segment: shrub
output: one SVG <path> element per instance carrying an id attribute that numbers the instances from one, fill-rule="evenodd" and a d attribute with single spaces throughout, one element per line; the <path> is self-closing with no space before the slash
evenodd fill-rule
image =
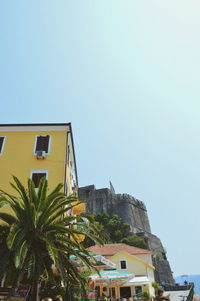
<path id="1" fill-rule="evenodd" d="M 144 300 L 148 300 L 149 301 L 151 297 L 149 292 L 147 291 L 143 291 L 142 293 L 142 297 L 146 299 Z"/>

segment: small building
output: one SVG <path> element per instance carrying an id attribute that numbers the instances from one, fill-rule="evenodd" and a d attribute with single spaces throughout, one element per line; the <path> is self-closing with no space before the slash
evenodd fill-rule
<path id="1" fill-rule="evenodd" d="M 119 284 L 114 284 L 110 287 L 109 282 L 106 286 L 105 283 L 96 285 L 96 289 L 101 297 L 103 293 L 111 296 L 115 298 L 137 296 L 141 295 L 143 291 L 148 291 L 152 296 L 154 293 L 154 289 L 152 286 L 152 282 L 154 282 L 154 268 L 152 264 L 151 251 L 131 246 L 124 244 L 106 244 L 103 246 L 93 246 L 88 249 L 95 254 L 100 254 L 112 262 L 116 264 L 116 268 L 118 271 L 120 270 L 134 275 L 132 279 L 125 280 Z M 110 284 L 115 283 L 111 281 Z"/>

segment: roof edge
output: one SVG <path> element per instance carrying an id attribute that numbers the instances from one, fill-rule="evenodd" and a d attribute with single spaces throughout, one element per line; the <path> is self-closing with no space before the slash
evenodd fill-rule
<path id="1" fill-rule="evenodd" d="M 71 126 L 71 125 L 70 121 L 69 123 L 32 123 L 16 124 L 0 124 L 0 127 L 10 127 L 14 126 L 12 127 L 17 126 Z"/>

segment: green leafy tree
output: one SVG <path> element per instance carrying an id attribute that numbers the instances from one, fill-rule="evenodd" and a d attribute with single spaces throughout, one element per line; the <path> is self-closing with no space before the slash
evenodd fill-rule
<path id="1" fill-rule="evenodd" d="M 80 259 L 89 269 L 94 268 L 88 257 L 89 253 L 79 241 L 79 236 L 84 235 L 97 243 L 101 243 L 98 231 L 91 217 L 85 216 L 83 221 L 83 216 L 68 216 L 67 211 L 74 208 L 78 204 L 76 196 L 67 197 L 61 192 L 62 184 L 59 184 L 53 191 L 48 194 L 48 184 L 46 179 L 42 178 L 39 185 L 38 191 L 36 191 L 33 181 L 29 179 L 27 188 L 25 188 L 17 178 L 13 177 L 14 181 L 11 185 L 17 193 L 17 197 L 0 190 L 0 207 L 9 206 L 11 213 L 0 212 L 0 219 L 5 223 L 1 226 L 0 241 L 1 245 L 0 254 L 0 280 L 6 285 L 17 286 L 20 282 L 32 284 L 32 296 L 31 300 L 37 300 L 37 289 L 41 278 L 52 281 L 57 277 L 66 286 L 78 285 L 84 283 L 83 279 L 76 264 L 71 261 L 69 255 L 73 255 Z"/>
<path id="2" fill-rule="evenodd" d="M 126 237 L 122 239 L 121 238 L 121 242 L 129 245 L 145 249 L 148 249 L 148 245 L 146 241 L 143 237 L 140 237 L 136 235 L 132 235 L 127 237 Z"/>
<path id="3" fill-rule="evenodd" d="M 5 282 L 6 279 L 8 283 L 13 283 L 17 280 L 18 276 L 17 271 L 15 267 L 13 259 L 14 255 L 14 253 L 8 248 L 7 243 L 7 238 L 10 229 L 8 225 L 4 224 L 5 225 L 0 225 L 0 271 L 0 282 L 2 286 Z M 5 275 L 5 269 L 6 271 L 6 278 Z"/>
<path id="4" fill-rule="evenodd" d="M 148 245 L 146 240 L 142 237 L 140 237 L 131 233 L 129 224 L 123 222 L 122 218 L 115 214 L 110 215 L 107 213 L 97 213 L 93 215 L 97 226 L 102 233 L 104 233 L 106 241 L 110 243 L 124 243 L 129 245 L 146 249 L 148 249 Z M 84 246 L 89 247 L 95 244 L 95 242 L 90 239 L 86 238 L 84 241 Z"/>
<path id="5" fill-rule="evenodd" d="M 94 219 L 102 225 L 107 235 L 108 239 L 109 242 L 113 242 L 115 243 L 120 242 L 120 240 L 124 237 L 128 236 L 130 233 L 130 226 L 126 223 L 124 223 L 122 219 L 118 215 L 114 214 L 110 215 L 106 213 L 98 213 L 94 215 Z"/>
<path id="6" fill-rule="evenodd" d="M 93 220 L 93 224 L 97 230 L 98 233 L 101 233 L 101 236 L 102 242 L 107 243 L 108 241 L 108 236 L 104 229 L 104 226 L 100 223 L 95 220 L 93 215 L 90 215 Z M 94 240 L 90 237 L 89 236 L 85 236 L 84 240 L 80 243 L 86 248 L 90 248 L 88 247 L 95 245 L 95 240 Z"/>

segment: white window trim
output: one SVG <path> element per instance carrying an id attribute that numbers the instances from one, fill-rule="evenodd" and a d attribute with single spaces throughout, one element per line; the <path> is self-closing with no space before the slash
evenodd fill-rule
<path id="1" fill-rule="evenodd" d="M 48 170 L 44 169 L 32 169 L 30 173 L 30 177 L 32 180 L 32 175 L 35 173 L 46 173 L 46 178 L 48 181 Z"/>
<path id="2" fill-rule="evenodd" d="M 50 154 L 51 144 L 51 135 L 37 135 L 35 136 L 34 151 L 34 155 L 36 155 L 36 148 L 37 142 L 37 138 L 42 136 L 43 137 L 49 136 L 49 139 L 48 152 L 45 154 L 49 155 Z"/>
<path id="3" fill-rule="evenodd" d="M 2 148 L 0 154 L 0 156 L 3 155 L 4 151 L 4 147 L 6 139 L 6 136 L 0 136 L 1 138 L 5 138 L 3 140 Z"/>
<path id="4" fill-rule="evenodd" d="M 120 269 L 123 270 L 127 270 L 128 269 L 127 260 L 125 259 L 120 259 Z M 121 261 L 125 261 L 126 263 L 126 268 L 121 268 Z"/>

